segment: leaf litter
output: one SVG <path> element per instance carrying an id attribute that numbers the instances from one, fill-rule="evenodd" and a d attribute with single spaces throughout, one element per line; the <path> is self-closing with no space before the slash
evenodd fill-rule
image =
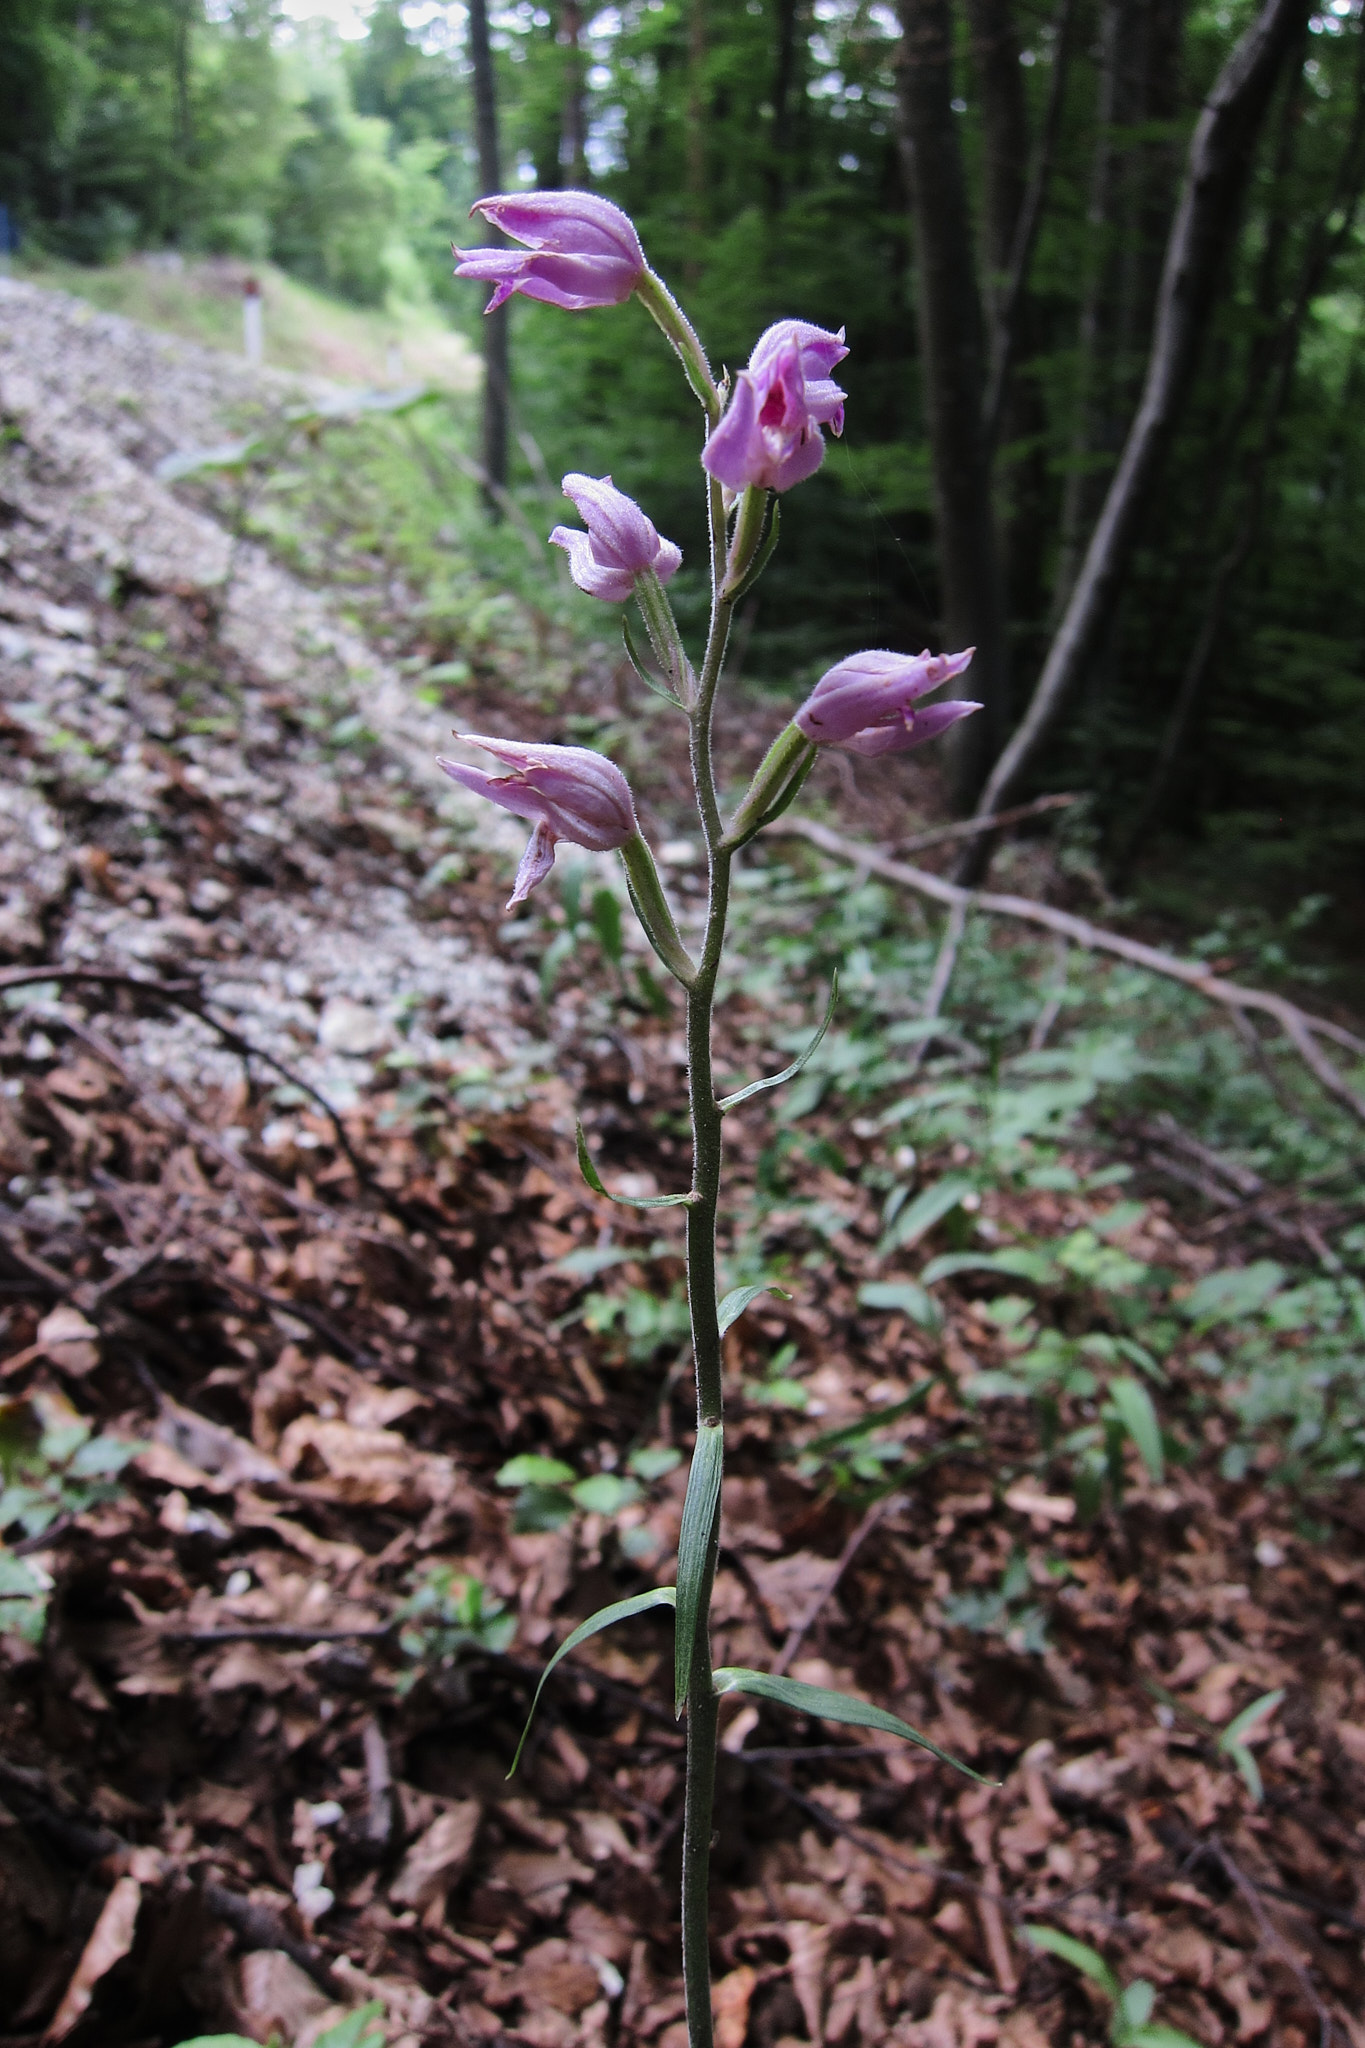
<path id="1" fill-rule="evenodd" d="M 9 739 L 0 802 L 29 853 L 8 868 L 5 945 L 16 963 L 124 976 L 8 987 L 3 1025 L 0 1442 L 5 1474 L 0 1589 L 0 2045 L 151 2048 L 230 2028 L 307 2045 L 376 2000 L 389 2043 L 685 2044 L 675 1922 L 682 1774 L 666 1614 L 592 1637 L 549 1683 L 516 1780 L 505 1778 L 542 1665 L 575 1624 L 672 1577 L 691 1429 L 685 1349 L 641 1308 L 680 1274 L 672 1225 L 610 1207 L 576 1176 L 576 1108 L 626 1193 L 674 1188 L 685 1168 L 675 1026 L 641 1007 L 587 1036 L 569 997 L 547 1011 L 501 916 L 502 871 L 410 768 L 421 740 L 399 715 L 363 758 L 319 742 L 318 704 L 334 719 L 342 630 L 263 559 L 251 572 L 291 647 L 327 628 L 327 648 L 262 661 L 263 611 L 236 640 L 214 607 L 222 530 L 146 478 L 165 436 L 127 453 L 7 364 L 2 680 Z M 1345 1488 L 1328 1523 L 1307 1523 L 1258 1474 L 1225 1477 L 1189 1338 L 1175 1346 L 1158 1410 L 1185 1430 L 1189 1455 L 1157 1472 L 1129 1447 L 1123 1500 L 1088 1518 L 1039 1458 L 1018 1401 L 971 1399 L 972 1376 L 1011 1368 L 1009 1335 L 966 1270 L 926 1294 L 911 1277 L 948 1245 L 943 1214 L 913 1228 L 888 1271 L 878 1208 L 856 1172 L 812 1168 L 805 1210 L 766 1213 L 770 1242 L 807 1246 L 815 1203 L 827 1230 L 727 1332 L 730 1461 L 716 1609 L 716 1660 L 876 1701 L 993 1780 L 968 1786 L 888 1732 L 796 1718 L 740 1694 L 724 1705 L 714 1947 L 720 2048 L 892 2041 L 914 2048 L 1102 2042 L 1110 2016 L 1083 1976 L 1025 1938 L 1041 1920 L 1157 1989 L 1159 2020 L 1207 2044 L 1364 2044 L 1365 1520 Z M 1094 1220 L 1080 1196 L 994 1189 L 979 1210 L 999 1241 L 1050 1239 Z M 1210 1260 L 1153 1199 L 1122 1243 L 1194 1284 Z M 145 533 L 101 528 L 88 489 L 133 478 Z M 767 1124 L 736 1116 L 731 1149 L 742 1202 L 753 1200 Z M 839 1467 L 882 1415 L 906 1466 Z M 743 995 L 730 1006 L 737 1068 L 764 1009 Z M 181 996 L 238 1030 L 254 1054 L 228 1049 Z M 456 850 L 458 900 L 426 877 Z M 954 1168 L 948 1153 L 921 1161 L 922 1194 Z M 23 301 L 31 326 L 79 320 Z M 588 1304 L 624 1287 L 625 1321 Z M 85 530 L 57 516 L 86 487 Z M 103 362 L 132 343 L 110 322 Z"/>

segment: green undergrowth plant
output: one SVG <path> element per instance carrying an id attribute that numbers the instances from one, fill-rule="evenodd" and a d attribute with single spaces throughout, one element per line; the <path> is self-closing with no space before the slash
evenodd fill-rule
<path id="1" fill-rule="evenodd" d="M 5 1550 L 3 1540 L 39 1540 L 57 1525 L 119 1497 L 122 1472 L 141 1447 L 138 1443 L 99 1433 L 63 1397 L 40 1390 L 21 1400 L 0 1401 L 0 1633 L 13 1633 L 33 1644 L 42 1639 L 52 1581 L 41 1561 Z"/>
<path id="2" fill-rule="evenodd" d="M 689 1336 L 696 1388 L 696 1431 L 678 1538 L 676 1584 L 651 1586 L 592 1614 L 561 1643 L 545 1672 L 603 1628 L 658 1609 L 674 1614 L 674 1707 L 686 1717 L 687 1751 L 682 1851 L 682 1959 L 689 2048 L 711 2048 L 709 1881 L 720 1701 L 735 1693 L 818 1718 L 895 1733 L 976 1778 L 898 1716 L 861 1699 L 748 1668 L 713 1668 L 709 1616 L 718 1551 L 725 1436 L 722 1340 L 727 1329 L 782 1277 L 747 1257 L 731 1285 L 723 1286 L 717 1248 L 726 1119 L 771 1090 L 795 1083 L 791 1117 L 815 1102 L 803 1080 L 820 1050 L 827 1065 L 845 1041 L 831 1026 L 838 980 L 781 1072 L 725 1088 L 716 1070 L 714 1015 L 723 972 L 740 854 L 792 803 L 822 747 L 875 755 L 917 747 L 977 708 L 969 703 L 923 701 L 969 664 L 970 655 L 908 657 L 875 650 L 849 656 L 825 674 L 776 737 L 745 791 L 733 793 L 712 741 L 732 616 L 761 576 L 779 541 L 781 495 L 811 475 L 824 457 L 824 430 L 842 431 L 844 395 L 831 374 L 847 351 L 843 337 L 799 320 L 781 320 L 758 339 L 746 367 L 718 385 L 698 336 L 664 282 L 648 267 L 632 222 L 616 207 L 592 194 L 569 191 L 482 199 L 476 210 L 525 249 L 491 245 L 461 253 L 459 273 L 491 282 L 494 307 L 515 291 L 575 311 L 638 300 L 663 335 L 703 412 L 702 478 L 709 602 L 697 661 L 683 632 L 696 614 L 675 611 L 666 587 L 681 567 L 681 552 L 609 478 L 571 472 L 563 486 L 587 528 L 555 527 L 575 585 L 600 602 L 623 606 L 622 645 L 642 690 L 667 709 L 649 725 L 653 745 L 674 744 L 691 782 L 708 870 L 704 918 L 683 937 L 638 818 L 630 782 L 605 750 L 462 734 L 506 772 L 499 777 L 463 757 L 439 763 L 452 780 L 530 821 L 531 835 L 507 909 L 518 909 L 551 872 L 561 842 L 620 855 L 626 895 L 662 973 L 683 997 L 692 1151 L 691 1183 L 673 1192 L 645 1195 L 609 1189 L 578 1126 L 579 1167 L 595 1193 L 640 1210 L 681 1210 L 685 1229 L 686 1307 L 652 1288 L 600 1289 L 574 1312 L 641 1362 Z M 500 1472 L 520 1528 L 551 1526 L 578 1510 L 609 1516 L 630 1512 L 650 1474 L 636 1463 L 579 1477 L 564 1461 L 537 1456 L 515 1458 Z M 648 983 L 630 989 L 615 896 L 587 904 L 572 879 L 562 898 L 563 934 L 547 963 L 546 982 L 589 934 L 621 1001 L 639 993 L 655 1008 Z M 786 1361 L 776 1361 L 762 1384 L 776 1402 L 791 1398 Z"/>
<path id="3" fill-rule="evenodd" d="M 380 2001 L 371 2001 L 308 2040 L 308 2048 L 383 2048 L 386 2037 L 383 2025 L 384 2007 Z M 178 2048 L 261 2048 L 259 2044 L 249 2037 L 233 2033 L 198 2037 L 180 2044 Z M 290 2044 L 273 2032 L 265 2048 L 300 2048 L 300 2044 Z"/>
<path id="4" fill-rule="evenodd" d="M 1102 1956 L 1089 1945 L 1050 1927 L 1031 1925 L 1024 1930 L 1033 1946 L 1070 1964 L 1095 1985 L 1110 2007 L 1109 2038 L 1113 2048 L 1201 2048 L 1189 2035 L 1151 2018 L 1156 2006 L 1156 1989 L 1141 1978 L 1123 1986 Z"/>

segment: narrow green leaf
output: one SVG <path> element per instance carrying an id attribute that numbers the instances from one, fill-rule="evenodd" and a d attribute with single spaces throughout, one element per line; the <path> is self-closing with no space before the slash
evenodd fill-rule
<path id="1" fill-rule="evenodd" d="M 703 1423 L 699 1428 L 688 1479 L 679 1537 L 677 1579 L 677 1623 L 675 1635 L 675 1713 L 681 1715 L 688 1688 L 696 1630 L 719 1501 L 723 1464 L 723 1427 L 718 1423 Z"/>
<path id="2" fill-rule="evenodd" d="M 677 708 L 684 709 L 674 690 L 651 673 L 648 666 L 647 657 L 639 645 L 628 610 L 622 614 L 623 638 L 627 656 L 639 679 L 654 693 Z"/>
<path id="3" fill-rule="evenodd" d="M 1122 1987 L 1102 1956 L 1091 1947 L 1058 1930 L 1042 1925 L 1033 1924 L 1024 1926 L 1023 1931 L 1034 1947 L 1044 1950 L 1071 1964 L 1098 1985 L 1105 1995 L 1117 2004 L 1122 1995 Z"/>
<path id="4" fill-rule="evenodd" d="M 678 1206 L 691 1206 L 695 1199 L 691 1191 L 663 1196 L 637 1197 L 613 1194 L 603 1184 L 588 1151 L 586 1137 L 581 1120 L 576 1125 L 578 1162 L 585 1181 L 594 1192 L 621 1205 L 644 1209 L 653 1209 Z"/>
<path id="5" fill-rule="evenodd" d="M 609 1626 L 656 1607 L 676 1605 L 676 1590 L 672 1587 L 660 1587 L 612 1604 L 599 1610 L 573 1630 L 555 1652 L 545 1667 L 535 1693 L 517 1749 L 507 1775 L 510 1780 L 515 1772 L 546 1682 L 563 1658 L 592 1636 Z"/>
<path id="6" fill-rule="evenodd" d="M 1115 2048 L 1200 2048 L 1200 2044 L 1182 2031 L 1159 2023 L 1154 2025 L 1146 2025 L 1121 2033 Z"/>
<path id="7" fill-rule="evenodd" d="M 590 919 L 596 937 L 608 962 L 619 969 L 624 956 L 622 911 L 619 897 L 609 888 L 599 888 L 592 896 L 590 907 Z"/>
<path id="8" fill-rule="evenodd" d="M 733 1289 L 722 1298 L 718 1306 L 718 1325 L 722 1336 L 731 1327 L 758 1296 L 768 1292 L 790 1299 L 789 1291 L 770 1282 L 763 1282 Z"/>
<path id="9" fill-rule="evenodd" d="M 858 1298 L 860 1305 L 872 1309 L 903 1313 L 920 1328 L 935 1333 L 943 1327 L 943 1312 L 921 1284 L 913 1281 L 867 1283 L 859 1288 Z"/>
<path id="10" fill-rule="evenodd" d="M 803 761 L 774 803 L 765 811 L 756 828 L 756 832 L 765 829 L 788 811 L 801 791 L 819 756 L 819 750 L 812 746 L 806 754 Z"/>
<path id="11" fill-rule="evenodd" d="M 1235 1765 L 1245 1784 L 1253 1804 L 1259 1806 L 1263 1797 L 1263 1783 L 1257 1762 L 1252 1752 L 1242 1742 L 1227 1745 L 1226 1753 Z"/>
<path id="12" fill-rule="evenodd" d="M 1252 1728 L 1276 1709 L 1286 1695 L 1282 1687 L 1262 1695 L 1240 1711 L 1221 1733 L 1218 1745 L 1219 1749 L 1228 1752 L 1241 1742 Z"/>
<path id="13" fill-rule="evenodd" d="M 1046 1255 L 1013 1246 L 999 1253 L 985 1254 L 969 1252 L 944 1254 L 931 1260 L 921 1272 L 920 1281 L 927 1288 L 938 1281 L 968 1271 L 994 1272 L 1044 1286 L 1056 1278 L 1056 1267 Z"/>
<path id="14" fill-rule="evenodd" d="M 765 533 L 747 571 L 733 592 L 726 595 L 731 607 L 738 605 L 754 586 L 766 568 L 778 544 L 780 527 L 780 507 L 775 493 L 769 493 L 770 515 Z"/>
<path id="15" fill-rule="evenodd" d="M 913 1246 L 932 1228 L 961 1203 L 962 1198 L 973 1191 L 974 1183 L 964 1176 L 948 1176 L 926 1188 L 898 1214 L 883 1238 L 878 1250 L 881 1256 Z"/>
<path id="16" fill-rule="evenodd" d="M 385 2015 L 382 2002 L 375 2000 L 351 2013 L 316 2039 L 313 2048 L 384 2048 L 384 2036 L 381 2024 Z"/>
<path id="17" fill-rule="evenodd" d="M 1136 1378 L 1125 1377 L 1111 1382 L 1108 1390 L 1110 1402 L 1137 1449 L 1153 1481 L 1160 1484 L 1164 1477 L 1164 1453 L 1159 1422 L 1150 1394 Z"/>
<path id="18" fill-rule="evenodd" d="M 195 2037 L 191 2040 L 179 2044 L 179 2048 L 259 2048 L 259 2044 L 238 2034 L 219 2034 L 221 2035 Z"/>
<path id="19" fill-rule="evenodd" d="M 921 1381 L 900 1401 L 883 1408 L 871 1411 L 854 1422 L 824 1433 L 810 1440 L 804 1447 L 806 1451 L 818 1453 L 845 1444 L 850 1444 L 873 1431 L 884 1428 L 915 1410 L 938 1382 L 937 1376 L 931 1376 Z"/>
<path id="20" fill-rule="evenodd" d="M 836 970 L 833 979 L 829 1001 L 822 1023 L 811 1042 L 792 1064 L 777 1074 L 757 1081 L 719 1100 L 718 1106 L 723 1113 L 761 1093 L 781 1085 L 797 1076 L 810 1061 L 828 1031 L 838 999 L 838 975 Z"/>
<path id="21" fill-rule="evenodd" d="M 885 1710 L 845 1694 L 786 1678 L 738 1667 L 723 1667 L 714 1673 L 715 1691 L 720 1694 L 735 1692 L 766 1699 L 820 1719 L 892 1733 L 918 1745 L 979 1784 L 995 1784 L 943 1750 L 909 1724 Z"/>
<path id="22" fill-rule="evenodd" d="M 1150 2019 L 1155 2003 L 1155 1988 L 1145 1980 L 1134 1980 L 1125 1986 L 1118 2002 L 1117 2019 L 1126 2030 L 1131 2030 L 1145 2026 Z"/>
<path id="23" fill-rule="evenodd" d="M 530 1485 L 539 1486 L 557 1486 L 573 1482 L 577 1476 L 573 1468 L 561 1461 L 536 1454 L 520 1454 L 505 1463 L 495 1476 L 495 1484 L 505 1488 L 517 1488 Z"/>
<path id="24" fill-rule="evenodd" d="M 196 448 L 170 453 L 157 464 L 154 473 L 158 480 L 173 482 L 201 472 L 232 469 L 243 466 L 266 448 L 268 442 L 262 437 L 253 437 L 210 447 Z"/>

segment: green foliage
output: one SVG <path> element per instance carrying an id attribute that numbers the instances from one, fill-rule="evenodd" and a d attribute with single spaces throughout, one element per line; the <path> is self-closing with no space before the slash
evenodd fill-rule
<path id="1" fill-rule="evenodd" d="M 74 1516 L 120 1496 L 118 1476 L 141 1448 L 139 1444 L 99 1433 L 60 1397 L 37 1392 L 24 1402 L 0 1402 L 0 1536 L 17 1527 L 28 1537 L 39 1536 L 63 1516 Z"/>
<path id="2" fill-rule="evenodd" d="M 507 1774 L 509 1778 L 515 1773 L 545 1684 L 561 1660 L 584 1642 L 605 1628 L 649 1610 L 664 1606 L 676 1608 L 677 1596 L 674 1587 L 661 1587 L 614 1603 L 598 1611 L 576 1627 L 558 1648 L 547 1663 L 537 1686 L 518 1746 Z"/>
<path id="3" fill-rule="evenodd" d="M 497 1474 L 497 1485 L 517 1490 L 512 1528 L 518 1533 L 537 1533 L 561 1527 L 578 1512 L 595 1513 L 612 1521 L 641 1499 L 641 1480 L 648 1481 L 672 1469 L 678 1457 L 672 1452 L 641 1450 L 632 1454 L 627 1475 L 604 1470 L 578 1479 L 572 1467 L 559 1460 L 534 1454 L 521 1454 L 506 1462 Z"/>
<path id="4" fill-rule="evenodd" d="M 395 1618 L 401 1626 L 400 1645 L 407 1657 L 423 1668 L 454 1664 L 467 1654 L 504 1653 L 515 1638 L 518 1618 L 497 1598 L 490 1598 L 479 1578 L 458 1574 L 448 1565 L 433 1568 L 409 1598 L 396 1609 Z M 408 1686 L 416 1679 L 416 1671 L 407 1678 Z"/>
<path id="5" fill-rule="evenodd" d="M 739 1693 L 769 1701 L 817 1718 L 897 1735 L 928 1751 L 980 1785 L 993 1783 L 944 1751 L 898 1716 L 855 1697 L 789 1678 L 740 1667 L 726 1667 L 715 1670 L 714 1684 L 717 1694 Z"/>
<path id="6" fill-rule="evenodd" d="M 312 2048 L 383 2048 L 385 2037 L 382 2025 L 385 2009 L 380 2001 L 372 2001 L 356 2010 L 315 2038 Z M 180 2044 L 180 2048 L 257 2048 L 257 2044 L 246 2037 L 231 2034 L 198 2037 Z M 277 2035 L 273 2036 L 268 2048 L 286 2048 Z"/>
<path id="7" fill-rule="evenodd" d="M 1150 2020 L 1157 2000 L 1152 1984 L 1138 1979 L 1123 1987 L 1101 1955 L 1092 1947 L 1058 1930 L 1039 1925 L 1029 1925 L 1024 1931 L 1034 1947 L 1045 1951 L 1072 1965 L 1093 1982 L 1111 2004 L 1110 2040 L 1114 2048 L 1199 2048 L 1199 2044 L 1178 2030 Z"/>
<path id="8" fill-rule="evenodd" d="M 1277 1689 L 1260 1696 L 1235 1716 L 1219 1736 L 1218 1749 L 1232 1760 L 1243 1780 L 1254 1805 L 1260 1805 L 1264 1793 L 1258 1765 L 1245 1739 L 1251 1731 L 1275 1710 L 1284 1698 L 1284 1689 Z"/>
<path id="9" fill-rule="evenodd" d="M 971 1590 L 947 1596 L 942 1603 L 946 1621 L 980 1635 L 997 1636 L 1012 1650 L 1025 1654 L 1041 1654 L 1047 1647 L 1046 1622 L 1043 1610 L 1033 1602 L 1033 1586 L 1027 1559 L 1017 1554 L 1007 1565 L 996 1589 L 979 1591 Z"/>

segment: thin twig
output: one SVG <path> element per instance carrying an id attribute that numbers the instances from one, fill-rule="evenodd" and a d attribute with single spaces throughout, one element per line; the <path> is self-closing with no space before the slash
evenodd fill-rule
<path id="1" fill-rule="evenodd" d="M 202 990 L 192 981 L 171 982 L 157 981 L 118 972 L 75 967 L 47 966 L 0 971 L 0 990 L 53 982 L 74 981 L 105 985 L 159 998 L 201 1021 L 247 1064 L 255 1058 L 309 1097 L 327 1119 L 336 1142 L 361 1183 L 372 1189 L 390 1209 L 395 1206 L 354 1146 L 336 1110 L 307 1078 L 273 1053 L 249 1040 L 240 1030 L 222 1023 L 212 1014 Z"/>
<path id="2" fill-rule="evenodd" d="M 1217 1861 L 1227 1878 L 1243 1899 L 1251 1913 L 1264 1943 L 1276 1952 L 1293 1974 L 1314 2010 L 1319 2026 L 1319 2048 L 1330 2048 L 1333 2032 L 1332 2019 L 1318 1994 L 1310 1975 L 1289 1944 L 1274 1926 L 1266 1912 L 1256 1885 L 1231 1857 L 1215 1836 L 1202 1846 L 1203 1853 Z"/>
<path id="3" fill-rule="evenodd" d="M 938 1020 L 955 969 L 970 907 L 970 897 L 965 895 L 963 900 L 951 906 L 923 1005 L 922 1016 L 926 1022 Z M 933 1041 L 931 1033 L 919 1039 L 915 1045 L 909 1062 L 911 1073 L 915 1073 L 923 1062 Z"/>
<path id="4" fill-rule="evenodd" d="M 1147 971 L 1175 981 L 1228 1009 L 1235 1017 L 1255 1010 L 1273 1017 L 1324 1090 L 1341 1102 L 1365 1124 L 1365 1099 L 1315 1042 L 1325 1037 L 1365 1059 L 1365 1040 L 1345 1027 L 1308 1012 L 1272 992 L 1242 986 L 1210 972 L 1207 967 L 1095 925 L 1075 915 L 1026 897 L 987 891 L 971 891 L 921 869 L 891 859 L 862 844 L 847 840 L 811 819 L 780 819 L 770 830 L 805 839 L 825 853 L 949 906 L 966 905 L 990 915 L 1007 917 L 1056 932 L 1085 949 L 1112 954 Z"/>
<path id="5" fill-rule="evenodd" d="M 773 1676 L 781 1676 L 788 1670 L 825 1605 L 837 1588 L 860 1548 L 889 1510 L 893 1496 L 889 1494 L 874 1503 L 866 1512 L 846 1542 L 831 1572 L 791 1629 L 773 1664 Z"/>
<path id="6" fill-rule="evenodd" d="M 959 820 L 894 841 L 885 851 L 900 856 L 920 852 L 938 845 L 975 837 L 985 832 L 1000 830 L 1039 816 L 1069 808 L 1082 801 L 1081 793 L 1054 793 L 1011 808 L 987 818 Z"/>

